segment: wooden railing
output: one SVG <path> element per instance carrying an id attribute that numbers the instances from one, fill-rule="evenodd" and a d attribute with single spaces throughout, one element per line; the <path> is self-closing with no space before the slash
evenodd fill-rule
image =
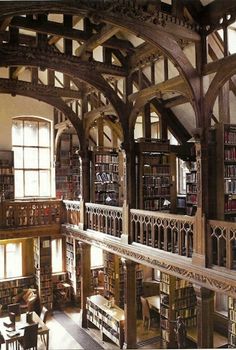
<path id="1" fill-rule="evenodd" d="M 236 223 L 232 222 L 219 221 L 215 220 L 209 220 L 208 223 L 208 248 L 209 264 L 224 267 L 228 269 L 236 269 Z"/>
<path id="2" fill-rule="evenodd" d="M 36 201 L 5 201 L 1 202 L 1 206 L 0 227 L 3 228 L 26 227 L 33 226 L 55 224 L 60 224 L 61 220 L 61 200 L 50 200 L 46 201 L 44 200 L 40 201 Z"/>
<path id="3" fill-rule="evenodd" d="M 65 214 L 65 222 L 68 223 L 72 225 L 76 225 L 78 226 L 80 222 L 80 205 L 81 205 L 80 201 L 78 201 L 64 200 L 63 203 L 65 206 L 66 213 Z"/>
<path id="4" fill-rule="evenodd" d="M 195 221 L 194 217 L 179 215 L 175 215 L 167 213 L 156 212 L 133 209 L 130 210 L 131 230 L 131 240 L 134 242 L 140 243 L 148 246 L 177 254 L 188 257 L 192 256 L 193 249 L 194 229 L 194 225 Z"/>
<path id="5" fill-rule="evenodd" d="M 87 228 L 101 232 L 116 237 L 120 238 L 122 233 L 123 215 L 123 207 L 113 207 L 105 205 L 100 205 L 92 203 L 85 203 L 85 212 L 87 224 Z"/>

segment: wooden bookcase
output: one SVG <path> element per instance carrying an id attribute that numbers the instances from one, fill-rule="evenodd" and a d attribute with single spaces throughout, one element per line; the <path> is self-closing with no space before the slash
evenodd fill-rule
<path id="1" fill-rule="evenodd" d="M 195 215 L 197 208 L 197 177 L 196 162 L 192 163 L 191 164 L 190 172 L 186 174 L 186 214 L 189 215 Z"/>
<path id="2" fill-rule="evenodd" d="M 53 292 L 52 277 L 51 246 L 51 237 L 38 237 L 34 239 L 34 256 L 35 270 L 36 284 L 38 289 L 41 305 L 45 305 L 50 311 L 53 306 Z"/>
<path id="3" fill-rule="evenodd" d="M 0 150 L 0 198 L 9 200 L 13 200 L 14 198 L 14 174 L 13 157 L 13 153 L 12 151 L 4 150 Z"/>
<path id="4" fill-rule="evenodd" d="M 236 299 L 234 299 L 231 297 L 229 297 L 228 300 L 228 340 L 228 347 L 231 348 L 236 348 Z"/>
<path id="5" fill-rule="evenodd" d="M 77 154 L 78 146 L 78 139 L 77 135 L 69 133 L 64 133 L 61 135 L 60 144 L 56 165 L 56 197 L 60 199 L 62 198 L 65 199 L 78 200 L 80 197 L 80 168 L 79 155 Z"/>
<path id="6" fill-rule="evenodd" d="M 67 236 L 66 239 L 66 269 L 68 277 L 68 280 L 72 287 L 72 297 L 74 302 L 80 304 L 81 290 L 81 258 L 80 249 L 78 243 L 78 241 L 71 237 Z"/>
<path id="7" fill-rule="evenodd" d="M 119 307 L 124 308 L 124 272 L 122 262 L 120 257 L 112 253 L 104 251 L 104 296 L 109 299 L 114 298 L 116 303 Z M 143 271 L 140 264 L 136 264 L 136 291 L 137 309 L 138 313 L 141 309 L 140 295 L 143 295 L 143 288 L 142 284 L 143 280 Z"/>
<path id="8" fill-rule="evenodd" d="M 121 189 L 119 185 L 120 181 L 119 157 L 120 157 L 119 153 L 115 151 L 108 151 L 103 150 L 99 151 L 94 151 L 92 154 L 92 185 L 94 189 L 93 194 L 93 200 L 95 203 L 119 206 L 119 201 Z"/>
<path id="9" fill-rule="evenodd" d="M 12 298 L 18 294 L 24 289 L 29 288 L 35 288 L 35 277 L 33 276 L 28 276 L 26 277 L 14 278 L 1 281 L 0 284 L 0 304 L 2 304 L 4 309 L 6 309 L 8 304 L 12 304 Z"/>
<path id="10" fill-rule="evenodd" d="M 104 296 L 98 295 L 94 295 L 87 298 L 86 308 L 87 310 L 87 319 L 100 330 L 103 341 L 107 338 L 111 340 L 122 349 L 124 342 L 124 310 L 115 305 L 109 309 L 108 304 L 108 300 L 103 297 Z"/>
<path id="11" fill-rule="evenodd" d="M 182 280 L 174 276 L 169 275 L 161 272 L 160 293 L 160 321 L 162 342 L 164 347 L 174 348 L 176 344 L 175 329 L 175 322 L 178 316 L 181 316 L 184 320 L 186 327 L 192 327 L 196 325 L 196 298 L 194 290 L 191 284 L 187 281 Z"/>
<path id="12" fill-rule="evenodd" d="M 217 161 L 217 167 L 216 171 L 217 175 L 216 188 L 217 193 L 216 210 L 217 219 L 229 221 L 236 221 L 236 125 L 225 124 L 219 123 L 216 127 L 216 139 Z"/>
<path id="13" fill-rule="evenodd" d="M 141 209 L 159 211 L 169 211 L 169 209 L 173 210 L 176 206 L 176 159 L 175 155 L 170 153 L 169 141 L 156 140 L 155 142 L 145 142 L 139 141 L 135 144 L 137 157 L 136 156 L 137 177 L 136 181 L 137 185 L 136 191 L 137 199 L 137 207 Z"/>

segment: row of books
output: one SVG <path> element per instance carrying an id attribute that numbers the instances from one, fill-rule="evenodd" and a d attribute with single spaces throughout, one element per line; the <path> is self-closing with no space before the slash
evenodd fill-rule
<path id="1" fill-rule="evenodd" d="M 236 147 L 231 147 L 224 150 L 224 157 L 225 161 L 236 161 Z"/>
<path id="2" fill-rule="evenodd" d="M 144 202 L 144 209 L 147 210 L 162 210 L 166 209 L 166 206 L 164 206 L 164 201 L 167 199 L 163 198 L 158 198 L 160 199 L 145 199 Z"/>
<path id="3" fill-rule="evenodd" d="M 11 168 L 0 168 L 0 175 L 13 175 L 13 169 Z"/>
<path id="4" fill-rule="evenodd" d="M 236 144 L 236 132 L 232 131 L 227 131 L 227 129 L 224 133 L 224 143 L 227 144 Z"/>
<path id="5" fill-rule="evenodd" d="M 162 186 L 164 187 L 145 187 L 143 193 L 146 200 L 147 198 L 148 197 L 164 196 L 162 195 L 169 196 L 170 194 L 170 187 Z"/>
<path id="6" fill-rule="evenodd" d="M 228 300 L 228 305 L 229 309 L 235 309 L 236 311 L 236 299 L 234 299 L 231 297 L 229 297 Z"/>
<path id="7" fill-rule="evenodd" d="M 96 154 L 95 157 L 95 163 L 109 163 L 107 164 L 114 163 L 118 163 L 118 155 L 104 154 Z"/>
<path id="8" fill-rule="evenodd" d="M 195 193 L 193 194 L 197 193 L 197 185 L 192 183 L 191 184 L 189 183 L 186 184 L 186 189 L 187 193 L 193 193 L 191 194 Z"/>
<path id="9" fill-rule="evenodd" d="M 143 159 L 144 163 L 154 165 L 164 164 L 168 164 L 169 162 L 169 156 L 166 154 L 154 154 L 150 155 L 145 155 Z"/>
<path id="10" fill-rule="evenodd" d="M 224 177 L 236 177 L 236 165 L 232 164 L 234 165 L 227 165 L 229 164 L 225 165 L 224 172 Z"/>
<path id="11" fill-rule="evenodd" d="M 232 199 L 229 197 L 227 197 L 225 201 L 224 207 L 224 211 L 227 212 L 232 212 L 236 211 L 236 199 Z"/>
<path id="12" fill-rule="evenodd" d="M 105 173 L 107 172 L 99 173 L 100 172 L 96 173 L 96 180 L 103 183 L 108 182 L 117 182 L 119 181 L 119 177 L 118 174 L 114 173 Z"/>
<path id="13" fill-rule="evenodd" d="M 113 173 L 111 172 L 118 173 L 119 169 L 119 167 L 118 163 L 109 163 L 111 164 L 106 163 L 101 164 L 97 163 L 99 164 L 95 164 L 95 171 L 98 172 L 108 172 Z"/>
<path id="14" fill-rule="evenodd" d="M 152 166 L 146 165 L 148 166 L 144 166 L 143 171 L 144 176 L 147 175 L 169 175 L 170 167 L 168 165 L 158 166 Z"/>
<path id="15" fill-rule="evenodd" d="M 186 203 L 196 204 L 197 202 L 197 194 L 187 194 L 186 199 Z"/>
<path id="16" fill-rule="evenodd" d="M 144 176 L 143 179 L 143 185 L 146 186 L 157 186 L 166 185 L 170 185 L 170 177 L 168 176 Z"/>
<path id="17" fill-rule="evenodd" d="M 236 194 L 236 180 L 228 180 L 228 179 L 224 181 L 224 190 L 226 194 Z"/>
<path id="18" fill-rule="evenodd" d="M 197 182 L 197 173 L 195 172 L 191 172 L 193 173 L 187 173 L 186 176 L 186 182 L 189 183 L 193 183 Z"/>

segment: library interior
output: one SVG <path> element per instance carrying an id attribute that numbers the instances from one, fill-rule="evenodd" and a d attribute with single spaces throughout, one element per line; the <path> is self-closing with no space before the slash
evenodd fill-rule
<path id="1" fill-rule="evenodd" d="M 236 15 L 236 2 L 231 0 L 98 0 L 20 1 L 0 1 L 0 286 L 0 349 L 5 350 L 20 349 L 59 350 L 80 349 L 91 350 L 191 348 L 236 348 Z"/>

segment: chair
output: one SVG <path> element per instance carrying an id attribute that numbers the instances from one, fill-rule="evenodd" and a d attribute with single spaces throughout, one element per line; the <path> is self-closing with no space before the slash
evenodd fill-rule
<path id="1" fill-rule="evenodd" d="M 34 324 L 27 326 L 24 329 L 24 333 L 23 338 L 18 340 L 18 345 L 19 343 L 20 347 L 24 349 L 24 350 L 29 349 L 37 350 L 38 329 L 38 323 L 34 323 Z"/>
<path id="2" fill-rule="evenodd" d="M 40 319 L 46 324 L 49 313 L 49 310 L 44 306 L 43 305 L 40 315 Z M 46 346 L 46 343 L 45 334 L 41 334 L 40 337 L 41 341 L 43 341 Z"/>
<path id="3" fill-rule="evenodd" d="M 16 316 L 20 316 L 21 314 L 20 303 L 15 303 L 13 304 L 9 304 L 8 307 L 8 311 L 9 315 L 10 313 L 14 313 Z"/>
<path id="4" fill-rule="evenodd" d="M 154 310 L 150 309 L 147 299 L 141 296 L 140 298 L 141 300 L 142 308 L 142 312 L 143 326 L 145 327 L 147 321 L 147 326 L 148 330 L 150 329 L 151 319 L 157 319 L 158 315 L 157 314 Z"/>

